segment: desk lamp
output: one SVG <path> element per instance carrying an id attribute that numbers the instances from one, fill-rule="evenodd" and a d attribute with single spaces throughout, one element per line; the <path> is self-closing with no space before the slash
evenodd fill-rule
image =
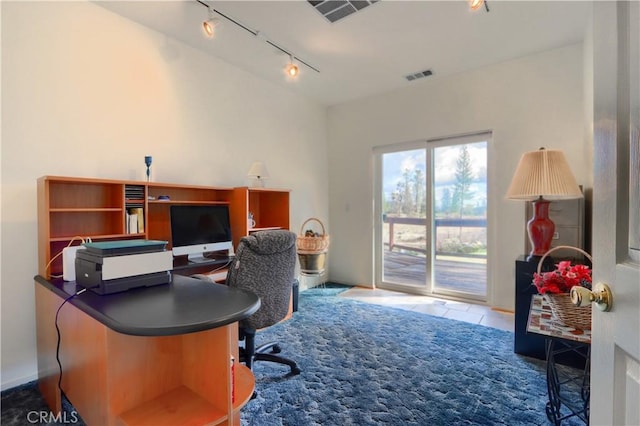
<path id="1" fill-rule="evenodd" d="M 264 179 L 269 178 L 269 173 L 265 165 L 261 161 L 253 162 L 247 174 L 248 177 L 253 178 L 256 184 L 255 187 L 264 187 Z"/>
<path id="2" fill-rule="evenodd" d="M 555 225 L 548 215 L 550 200 L 582 198 L 582 193 L 574 177 L 562 151 L 541 148 L 537 151 L 528 152 L 522 155 L 506 195 L 508 199 L 525 200 L 532 200 L 534 210 L 533 217 L 528 221 L 527 226 L 528 235 L 532 245 L 532 249 L 527 260 L 533 260 L 544 255 L 550 248 L 555 229 Z"/>

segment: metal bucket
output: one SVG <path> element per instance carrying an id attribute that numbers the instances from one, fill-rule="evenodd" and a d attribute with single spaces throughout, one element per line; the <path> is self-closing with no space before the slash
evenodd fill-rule
<path id="1" fill-rule="evenodd" d="M 318 252 L 314 252 L 298 251 L 298 256 L 300 263 L 300 270 L 301 274 L 306 275 L 320 275 L 324 272 L 325 268 L 326 258 L 327 251 Z"/>

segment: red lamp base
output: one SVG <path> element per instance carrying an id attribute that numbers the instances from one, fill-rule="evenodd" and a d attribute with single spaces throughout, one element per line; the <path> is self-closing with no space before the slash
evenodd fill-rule
<path id="1" fill-rule="evenodd" d="M 527 224 L 528 235 L 532 245 L 532 250 L 529 257 L 540 257 L 549 251 L 555 230 L 554 222 L 548 216 L 550 201 L 544 199 L 541 197 L 533 202 L 534 214 Z"/>

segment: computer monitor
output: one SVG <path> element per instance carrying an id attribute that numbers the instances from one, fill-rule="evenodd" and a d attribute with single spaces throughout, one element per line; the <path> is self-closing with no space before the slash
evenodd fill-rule
<path id="1" fill-rule="evenodd" d="M 212 260 L 205 257 L 205 253 L 233 249 L 228 205 L 171 205 L 170 210 L 170 217 L 172 248 L 174 257 L 187 255 L 189 261 L 197 263 Z"/>

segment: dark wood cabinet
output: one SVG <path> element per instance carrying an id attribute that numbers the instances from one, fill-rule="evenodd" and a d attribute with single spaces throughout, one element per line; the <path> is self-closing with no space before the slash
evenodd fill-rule
<path id="1" fill-rule="evenodd" d="M 516 260 L 515 275 L 515 317 L 514 340 L 514 352 L 518 354 L 524 355 L 540 359 L 545 359 L 545 337 L 538 335 L 528 334 L 526 331 L 532 296 L 537 293 L 536 287 L 532 285 L 533 275 L 537 271 L 538 262 L 534 261 L 527 261 L 525 256 L 521 256 Z M 549 270 L 549 264 L 545 262 L 546 270 Z M 553 263 L 550 267 L 553 268 Z"/>

